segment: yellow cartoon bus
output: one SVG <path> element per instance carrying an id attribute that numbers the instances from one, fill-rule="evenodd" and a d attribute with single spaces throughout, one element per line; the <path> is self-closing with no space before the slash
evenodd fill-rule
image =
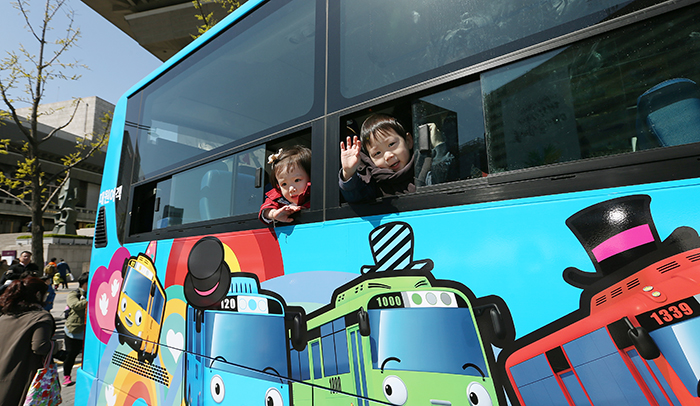
<path id="1" fill-rule="evenodd" d="M 115 322 L 115 326 L 121 344 L 127 343 L 137 354 L 139 360 L 147 361 L 152 363 L 157 353 L 158 345 L 165 308 L 166 296 L 163 288 L 157 277 L 153 261 L 146 255 L 140 254 L 136 257 L 132 257 L 126 261 L 122 271 L 123 279 Z"/>

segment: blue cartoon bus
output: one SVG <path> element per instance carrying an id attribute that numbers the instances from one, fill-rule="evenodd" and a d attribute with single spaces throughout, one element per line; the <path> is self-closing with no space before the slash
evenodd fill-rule
<path id="1" fill-rule="evenodd" d="M 305 327 L 302 323 L 303 312 L 291 314 L 286 312 L 284 301 L 273 293 L 261 290 L 257 276 L 249 273 L 238 272 L 231 274 L 230 269 L 224 258 L 224 246 L 216 237 L 205 237 L 197 242 L 190 252 L 188 260 L 188 273 L 185 280 L 185 294 L 187 302 L 185 401 L 192 406 L 210 406 L 222 403 L 232 405 L 264 404 L 270 406 L 290 406 L 290 384 L 285 378 L 289 377 L 288 342 L 298 343 L 296 348 L 301 349 L 304 345 Z M 286 316 L 291 316 L 291 320 L 287 323 Z M 287 328 L 292 325 L 290 336 Z"/>

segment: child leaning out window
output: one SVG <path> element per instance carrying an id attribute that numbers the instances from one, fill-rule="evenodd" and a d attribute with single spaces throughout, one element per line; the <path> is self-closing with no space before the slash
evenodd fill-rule
<path id="1" fill-rule="evenodd" d="M 266 224 L 273 224 L 277 222 L 289 223 L 294 220 L 291 216 L 302 209 L 310 207 L 310 181 L 311 149 L 298 145 L 287 149 L 281 149 L 275 154 L 269 155 L 268 162 L 271 166 L 270 179 L 273 188 L 266 193 L 264 203 L 260 206 L 259 219 Z"/>

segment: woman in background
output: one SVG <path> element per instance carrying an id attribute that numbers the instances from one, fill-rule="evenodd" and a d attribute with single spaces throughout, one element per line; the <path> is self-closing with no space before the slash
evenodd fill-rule
<path id="1" fill-rule="evenodd" d="M 29 277 L 13 281 L 4 291 L 0 298 L 0 406 L 15 406 L 23 404 L 31 382 L 37 370 L 42 367 L 46 356 L 51 350 L 51 341 L 55 328 L 55 323 L 51 314 L 42 308 L 44 302 L 46 298 L 48 286 L 41 279 L 34 277 Z"/>

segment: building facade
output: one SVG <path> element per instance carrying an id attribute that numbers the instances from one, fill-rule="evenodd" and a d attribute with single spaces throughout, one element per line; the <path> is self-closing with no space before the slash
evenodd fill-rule
<path id="1" fill-rule="evenodd" d="M 44 171 L 49 175 L 57 172 L 63 168 L 61 158 L 74 151 L 79 137 L 89 137 L 104 131 L 105 125 L 101 120 L 105 114 L 114 110 L 114 105 L 95 96 L 80 99 L 76 109 L 75 101 L 69 101 L 40 105 L 39 132 L 47 135 L 51 130 L 64 124 L 70 119 L 71 114 L 75 114 L 70 124 L 58 132 L 42 146 L 39 156 Z M 106 145 L 102 149 L 87 160 L 71 170 L 71 178 L 76 191 L 75 211 L 77 211 L 76 228 L 83 228 L 95 222 Z M 0 233 L 12 233 L 25 232 L 31 219 L 31 214 L 26 207 L 10 196 L 0 193 Z M 0 126 L 0 139 L 9 139 L 12 144 L 19 145 L 25 140 L 15 122 L 6 119 Z M 11 152 L 7 154 L 0 154 L 0 170 L 7 176 L 12 177 L 16 170 L 18 162 L 24 158 L 18 153 Z M 48 233 L 54 228 L 54 217 L 58 214 L 57 195 L 44 214 L 44 228 Z M 29 113 L 29 107 L 16 110 L 20 117 L 26 117 Z"/>

